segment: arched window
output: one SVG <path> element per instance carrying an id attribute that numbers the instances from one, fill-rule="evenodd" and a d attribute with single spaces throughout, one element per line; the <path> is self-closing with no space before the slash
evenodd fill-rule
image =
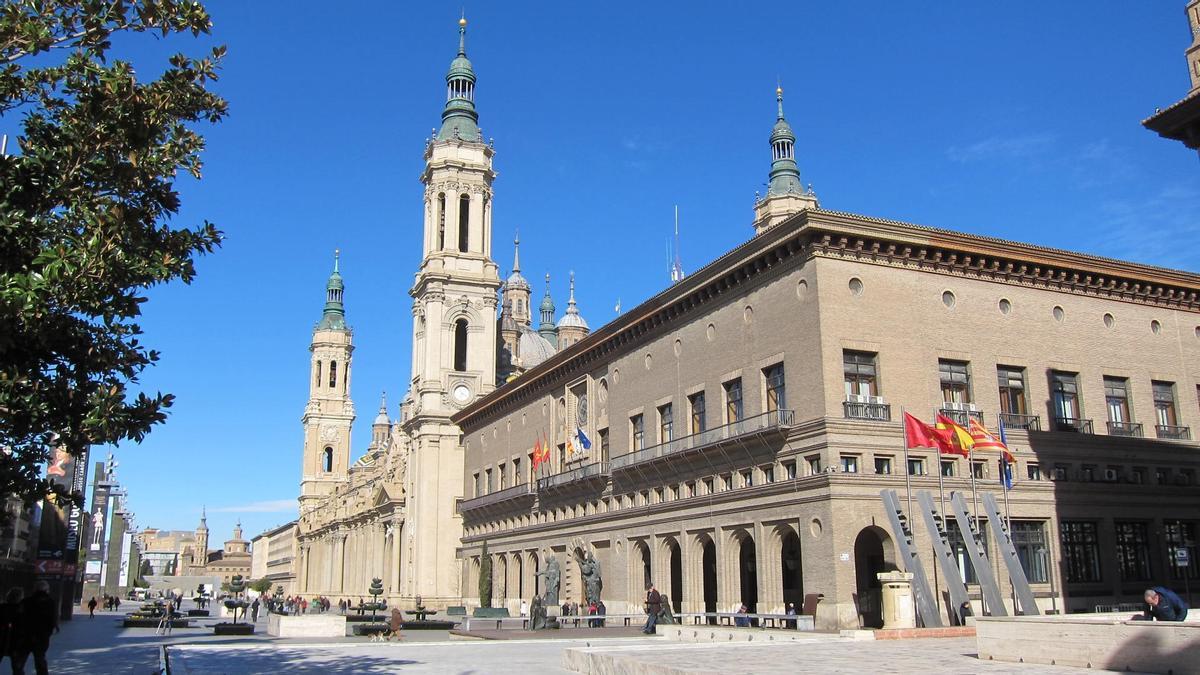
<path id="1" fill-rule="evenodd" d="M 336 387 L 337 377 L 337 361 L 331 361 L 329 365 L 329 387 L 332 388 Z"/>
<path id="2" fill-rule="evenodd" d="M 458 234 L 458 248 L 460 252 L 465 252 L 469 250 L 469 212 L 470 200 L 468 195 L 465 194 L 460 197 L 459 203 L 458 224 L 459 229 Z"/>
<path id="3" fill-rule="evenodd" d="M 322 363 L 319 359 L 316 363 L 316 386 L 319 387 L 321 382 L 322 367 Z"/>
<path id="4" fill-rule="evenodd" d="M 445 193 L 439 193 L 438 197 L 436 217 L 438 222 L 436 249 L 439 250 L 443 249 L 445 245 L 445 223 L 446 215 L 445 211 L 446 205 Z"/>
<path id="5" fill-rule="evenodd" d="M 323 452 L 322 457 L 322 470 L 327 473 L 332 472 L 333 464 L 333 449 L 330 447 L 326 447 Z"/>
<path id="6" fill-rule="evenodd" d="M 465 319 L 458 319 L 455 324 L 454 351 L 454 363 L 453 367 L 455 371 L 462 372 L 466 370 L 467 362 L 467 334 L 468 324 Z"/>

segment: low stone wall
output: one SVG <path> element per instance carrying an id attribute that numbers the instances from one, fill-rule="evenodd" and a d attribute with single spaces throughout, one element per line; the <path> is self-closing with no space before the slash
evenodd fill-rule
<path id="1" fill-rule="evenodd" d="M 660 624 L 656 626 L 656 633 L 669 640 L 683 642 L 799 642 L 813 639 L 813 618 L 808 616 L 797 616 L 799 629 L 772 629 L 700 625 L 694 626 L 672 624 L 668 625 Z"/>
<path id="2" fill-rule="evenodd" d="M 979 659 L 1169 674 L 1174 675 L 1200 674 L 1200 622 L 1157 622 L 1132 620 L 1126 615 L 1078 615 L 1039 617 L 978 617 L 975 625 Z"/>
<path id="3" fill-rule="evenodd" d="M 293 616 L 269 613 L 267 633 L 272 636 L 283 637 L 346 637 L 346 622 L 344 616 L 336 614 L 322 614 L 300 615 Z"/>

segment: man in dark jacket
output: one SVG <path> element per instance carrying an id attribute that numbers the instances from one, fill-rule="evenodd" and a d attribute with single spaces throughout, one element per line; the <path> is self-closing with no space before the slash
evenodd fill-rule
<path id="1" fill-rule="evenodd" d="M 643 628 L 642 632 L 646 634 L 652 634 L 656 633 L 656 625 L 662 606 L 661 596 L 652 583 L 647 585 L 647 592 L 645 608 L 648 616 L 646 624 Z"/>
<path id="2" fill-rule="evenodd" d="M 1175 593 L 1169 589 L 1160 586 L 1145 590 L 1144 598 L 1148 606 L 1143 617 L 1148 620 L 1152 619 L 1160 621 L 1177 621 L 1181 622 L 1186 620 L 1189 606 Z"/>
<path id="3" fill-rule="evenodd" d="M 22 672 L 28 656 L 32 652 L 37 675 L 48 675 L 48 666 L 46 656 L 51 634 L 58 631 L 58 608 L 54 599 L 50 596 L 48 583 L 42 579 L 35 583 L 33 594 L 21 601 L 21 620 L 14 628 L 14 651 L 13 656 L 14 672 Z"/>

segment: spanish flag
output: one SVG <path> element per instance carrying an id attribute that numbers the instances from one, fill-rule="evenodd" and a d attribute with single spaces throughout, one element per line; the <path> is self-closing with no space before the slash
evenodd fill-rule
<path id="1" fill-rule="evenodd" d="M 970 433 L 964 428 L 942 414 L 938 414 L 936 418 L 936 428 L 946 431 L 950 438 L 950 442 L 953 449 L 945 451 L 951 454 L 958 454 L 968 458 L 971 451 L 975 446 L 975 442 Z"/>

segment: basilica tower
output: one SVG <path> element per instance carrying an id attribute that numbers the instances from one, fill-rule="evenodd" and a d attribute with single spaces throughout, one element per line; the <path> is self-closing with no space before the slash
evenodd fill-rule
<path id="1" fill-rule="evenodd" d="M 449 416 L 496 387 L 498 267 L 491 257 L 493 147 L 483 141 L 474 100 L 476 77 L 465 50 L 466 19 L 459 24 L 459 46 L 446 77 L 447 101 L 442 114 L 442 126 L 425 148 L 423 258 L 412 289 L 414 323 L 410 414 L 402 424 L 412 441 L 406 481 L 406 513 L 401 594 L 408 603 L 419 594 L 427 603 L 459 604 L 461 598 L 455 549 L 460 544 L 461 522 L 454 505 L 462 492 L 463 452 L 459 442 L 459 431 Z"/>
<path id="2" fill-rule="evenodd" d="M 351 442 L 351 428 L 355 415 L 350 393 L 351 354 L 353 350 L 351 330 L 346 325 L 343 301 L 344 283 L 338 269 L 338 259 L 335 253 L 334 269 L 327 282 L 326 301 L 322 318 L 314 328 L 311 346 L 310 396 L 302 417 L 304 442 L 300 506 L 301 514 L 315 506 L 339 484 L 347 480 Z"/>

